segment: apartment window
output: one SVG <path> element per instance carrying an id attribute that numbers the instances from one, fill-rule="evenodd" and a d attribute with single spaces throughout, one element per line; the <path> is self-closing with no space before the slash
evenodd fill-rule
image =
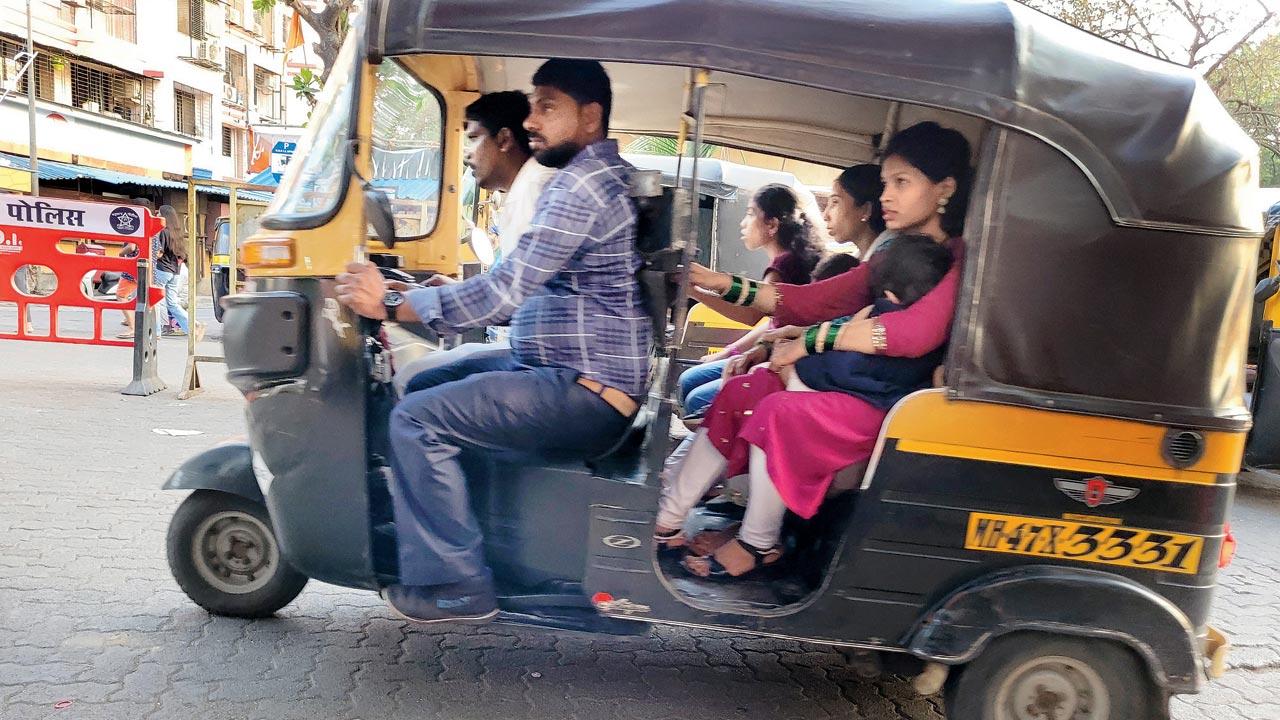
<path id="1" fill-rule="evenodd" d="M 223 157 L 234 157 L 234 128 L 222 125 L 221 146 L 221 153 Z"/>
<path id="2" fill-rule="evenodd" d="M 238 105 L 243 105 L 247 94 L 247 68 L 245 54 L 227 48 L 225 55 L 224 85 L 233 90 L 225 95 L 226 99 Z"/>
<path id="3" fill-rule="evenodd" d="M 245 6 L 252 0 L 227 0 L 227 21 L 242 28 L 247 26 L 245 20 L 246 16 Z"/>
<path id="4" fill-rule="evenodd" d="M 74 2 L 70 2 L 64 0 L 58 5 L 57 15 L 58 19 L 63 22 L 74 25 L 76 17 L 76 10 L 77 6 Z"/>
<path id="5" fill-rule="evenodd" d="M 0 54 L 3 58 L 0 62 L 0 82 L 5 88 L 14 87 L 14 94 L 25 100 L 29 75 L 21 73 L 25 62 L 18 62 L 19 53 L 25 52 L 25 45 L 5 39 L 0 39 Z M 55 70 L 54 66 L 55 62 L 54 58 L 47 50 L 36 47 L 37 56 L 28 73 L 36 78 L 36 95 L 39 100 L 51 101 L 55 99 L 54 83 Z"/>
<path id="6" fill-rule="evenodd" d="M 271 19 L 271 12 L 255 11 L 254 12 L 254 34 L 258 35 L 262 40 L 265 47 L 275 47 L 275 31 Z"/>
<path id="7" fill-rule="evenodd" d="M 109 36 L 131 43 L 137 43 L 137 27 L 136 0 L 94 0 L 90 5 L 90 26 L 97 28 L 103 28 Z"/>
<path id="8" fill-rule="evenodd" d="M 147 125 L 154 125 L 154 80 L 134 75 L 106 66 L 80 60 L 70 61 L 72 106 L 94 113 L 111 116 L 131 122 Z"/>
<path id="9" fill-rule="evenodd" d="M 201 40 L 205 38 L 204 0 L 177 0 L 178 31 L 195 39 Z"/>
<path id="10" fill-rule="evenodd" d="M 175 113 L 174 128 L 179 133 L 200 139 L 206 138 L 212 111 L 210 94 L 179 84 L 175 84 L 174 96 Z"/>
<path id="11" fill-rule="evenodd" d="M 254 72 L 254 105 L 258 113 L 263 119 L 280 120 L 280 76 L 255 65 Z"/>

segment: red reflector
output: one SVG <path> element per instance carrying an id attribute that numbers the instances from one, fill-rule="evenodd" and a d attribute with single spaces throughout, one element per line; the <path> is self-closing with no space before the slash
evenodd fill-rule
<path id="1" fill-rule="evenodd" d="M 597 592 L 592 596 L 591 601 L 593 605 L 599 605 L 613 601 L 613 596 L 606 592 Z"/>
<path id="2" fill-rule="evenodd" d="M 1224 527 L 1224 537 L 1220 552 L 1218 568 L 1226 568 L 1233 560 L 1237 544 L 1228 522 Z"/>

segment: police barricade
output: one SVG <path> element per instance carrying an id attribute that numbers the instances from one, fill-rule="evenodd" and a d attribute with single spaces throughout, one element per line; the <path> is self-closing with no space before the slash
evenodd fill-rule
<path id="1" fill-rule="evenodd" d="M 152 238 L 164 228 L 163 221 L 141 206 L 0 194 L 0 308 L 16 311 L 16 326 L 11 328 L 0 322 L 0 339 L 128 347 L 134 347 L 133 380 L 123 394 L 148 395 L 165 388 L 156 370 L 155 323 L 149 308 L 161 301 L 164 290 L 151 286 Z M 100 295 L 93 290 L 94 279 L 106 272 L 134 275 L 138 288 L 147 288 L 133 299 Z M 91 331 L 74 333 L 63 325 L 65 308 L 87 308 L 92 318 Z M 118 310 L 134 312 L 134 339 L 119 339 L 113 326 L 109 331 L 107 318 L 116 319 Z M 107 248 L 123 249 L 129 245 L 136 249 L 137 257 L 115 257 L 105 254 Z M 47 312 L 47 332 L 36 332 L 32 311 Z M 84 252 L 90 243 L 103 254 Z"/>

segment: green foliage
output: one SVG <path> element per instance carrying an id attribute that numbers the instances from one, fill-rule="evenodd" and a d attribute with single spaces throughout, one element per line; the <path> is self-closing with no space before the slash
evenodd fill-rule
<path id="1" fill-rule="evenodd" d="M 258 12 L 268 12 L 273 9 L 276 3 L 276 0 L 253 0 L 253 9 Z"/>
<path id="2" fill-rule="evenodd" d="M 678 156 L 678 144 L 676 139 L 667 137 L 642 136 L 637 138 L 626 147 L 624 151 L 630 153 L 666 156 Z M 712 158 L 719 148 L 713 145 L 704 143 L 700 147 L 700 158 Z"/>
<path id="3" fill-rule="evenodd" d="M 302 68 L 298 74 L 293 77 L 291 88 L 294 91 L 297 98 L 306 100 L 314 107 L 319 92 L 321 88 L 319 77 L 309 68 Z"/>

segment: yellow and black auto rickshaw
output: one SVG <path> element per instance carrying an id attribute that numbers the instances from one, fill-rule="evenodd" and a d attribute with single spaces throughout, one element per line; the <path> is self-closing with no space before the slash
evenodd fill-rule
<path id="1" fill-rule="evenodd" d="M 396 582 L 396 534 L 388 494 L 388 412 L 393 403 L 386 332 L 337 305 L 332 280 L 354 256 L 413 273 L 456 272 L 462 224 L 462 111 L 477 93 L 523 87 L 548 56 L 600 59 L 614 80 L 614 132 L 677 137 L 694 164 L 705 142 L 836 166 L 871 161 L 893 131 L 928 118 L 963 132 L 975 149 L 976 179 L 967 213 L 964 280 L 946 360 L 946 386 L 909 395 L 890 412 L 858 490 L 829 501 L 814 520 L 789 524 L 789 569 L 769 582 L 714 584 L 669 571 L 650 541 L 671 419 L 673 332 L 658 332 L 650 402 L 612 452 L 594 459 L 473 457 L 468 477 L 501 595 L 502 621 L 623 635 L 663 624 L 840 646 L 896 659 L 924 693 L 943 689 L 953 718 L 1134 720 L 1166 716 L 1171 694 L 1193 692 L 1224 666 L 1225 639 L 1208 625 L 1215 577 L 1230 555 L 1225 529 L 1251 417 L 1245 404 L 1245 358 L 1259 221 L 1250 206 L 1257 151 L 1196 74 L 1100 40 L 1006 0 L 923 0 L 911 3 L 814 3 L 605 0 L 370 0 L 338 58 L 299 152 L 243 255 L 249 288 L 225 300 L 225 349 L 230 378 L 247 399 L 249 443 L 216 447 L 185 463 L 165 487 L 193 491 L 172 520 L 168 548 L 174 575 L 192 600 L 216 614 L 268 615 L 293 600 L 307 579 L 372 590 Z M 642 215 L 643 278 L 658 330 L 680 327 L 686 304 L 681 278 L 697 244 L 697 168 L 676 188 L 638 172 L 632 184 Z M 374 150 L 422 150 L 421 176 L 380 181 Z"/>

